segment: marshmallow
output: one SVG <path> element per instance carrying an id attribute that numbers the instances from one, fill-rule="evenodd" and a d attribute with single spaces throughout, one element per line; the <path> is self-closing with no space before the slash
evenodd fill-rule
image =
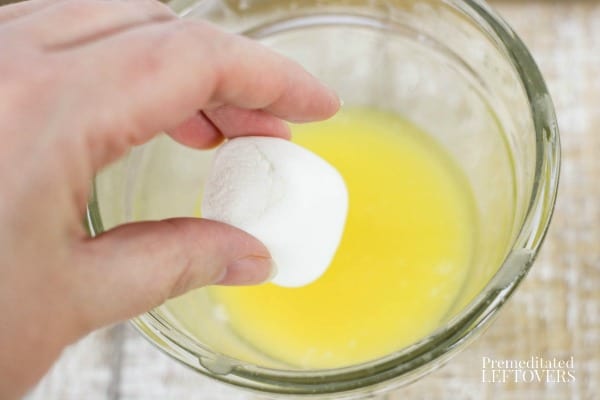
<path id="1" fill-rule="evenodd" d="M 227 141 L 217 151 L 204 190 L 201 208 L 203 217 L 236 226 L 261 240 L 269 250 L 277 268 L 277 273 L 271 282 L 284 287 L 297 287 L 309 284 L 325 273 L 335 254 L 341 240 L 348 209 L 348 193 L 343 179 L 336 169 L 321 158 L 304 148 L 284 139 L 268 137 L 241 137 Z"/>

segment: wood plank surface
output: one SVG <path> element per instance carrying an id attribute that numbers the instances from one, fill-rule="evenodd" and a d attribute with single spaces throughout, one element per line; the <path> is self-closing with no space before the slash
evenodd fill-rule
<path id="1" fill-rule="evenodd" d="M 389 400 L 412 399 L 512 399 L 600 399 L 600 133 L 597 128 L 600 124 L 600 1 L 495 1 L 495 5 L 528 45 L 545 76 L 556 106 L 563 143 L 563 166 L 560 193 L 553 224 L 540 256 L 526 280 L 489 330 L 471 346 L 442 368 L 413 384 L 385 397 Z M 176 363 L 156 350 L 127 325 L 122 324 L 93 333 L 68 349 L 52 370 L 28 396 L 29 400 L 56 400 L 104 399 L 111 400 L 172 399 L 249 400 L 257 397 L 209 380 Z M 482 383 L 482 356 L 497 359 L 526 359 L 532 356 L 565 358 L 574 357 L 576 382 L 568 383 Z"/>

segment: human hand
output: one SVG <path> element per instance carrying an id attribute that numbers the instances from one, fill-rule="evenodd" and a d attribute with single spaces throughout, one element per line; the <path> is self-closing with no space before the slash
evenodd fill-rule
<path id="1" fill-rule="evenodd" d="M 214 146 L 227 137 L 254 134 L 288 137 L 290 132 L 282 120 L 303 121 L 327 118 L 339 109 L 337 97 L 294 63 L 245 38 L 224 33 L 204 22 L 180 20 L 157 1 L 34 0 L 0 8 L 0 299 L 2 326 L 0 333 L 0 399 L 18 397 L 42 376 L 65 346 L 98 327 L 135 316 L 195 287 L 211 284 L 249 284 L 262 282 L 270 276 L 270 255 L 258 240 L 231 226 L 201 219 L 177 219 L 124 225 L 93 239 L 88 238 L 81 223 L 93 175 L 101 168 L 124 154 L 130 147 L 150 140 L 158 132 L 167 130 L 176 141 L 199 149 Z"/>

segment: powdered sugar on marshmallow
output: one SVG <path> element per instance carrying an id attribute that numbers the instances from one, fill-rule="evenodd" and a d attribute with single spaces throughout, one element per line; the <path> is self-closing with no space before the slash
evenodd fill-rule
<path id="1" fill-rule="evenodd" d="M 332 260 L 341 240 L 348 209 L 348 193 L 342 177 L 330 164 L 310 151 L 284 139 L 267 137 L 240 137 L 228 141 L 217 150 L 204 190 L 201 213 L 203 217 L 223 222 L 238 227 L 262 241 L 269 250 L 277 267 L 277 273 L 271 282 L 286 287 L 297 287 L 309 284 L 317 279 L 325 272 Z"/>

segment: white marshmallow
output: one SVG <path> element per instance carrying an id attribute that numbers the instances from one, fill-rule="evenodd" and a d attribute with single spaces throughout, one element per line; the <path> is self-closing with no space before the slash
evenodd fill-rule
<path id="1" fill-rule="evenodd" d="M 271 281 L 279 286 L 296 287 L 306 285 L 316 280 L 325 272 L 332 260 L 341 240 L 348 209 L 348 193 L 342 177 L 330 164 L 305 148 L 283 139 L 266 137 L 240 137 L 228 141 L 217 150 L 204 190 L 201 212 L 203 217 L 236 226 L 261 240 L 269 250 L 277 268 L 277 274 Z"/>

